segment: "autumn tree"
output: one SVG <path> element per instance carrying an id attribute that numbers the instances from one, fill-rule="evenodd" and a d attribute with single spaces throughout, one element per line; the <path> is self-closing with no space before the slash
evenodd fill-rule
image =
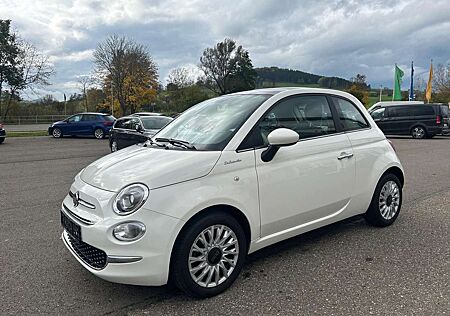
<path id="1" fill-rule="evenodd" d="M 442 64 L 438 64 L 434 70 L 433 79 L 433 87 L 432 98 L 434 102 L 443 102 L 447 103 L 450 102 L 450 63 L 446 67 Z"/>
<path id="2" fill-rule="evenodd" d="M 200 59 L 200 67 L 204 74 L 203 83 L 207 88 L 220 95 L 240 91 L 252 89 L 256 88 L 256 80 L 257 74 L 254 68 L 248 52 L 240 45 L 238 46 L 234 40 L 227 38 L 223 41 L 218 43 L 212 48 L 206 48 L 203 53 Z"/>
<path id="3" fill-rule="evenodd" d="M 19 59 L 20 49 L 16 33 L 11 32 L 10 26 L 11 20 L 0 20 L 0 117 L 2 114 L 3 90 L 6 85 L 15 85 L 19 81 L 21 76 L 22 76 L 21 69 L 19 66 Z"/>
<path id="4" fill-rule="evenodd" d="M 44 55 L 35 47 L 30 43 L 18 38 L 18 35 L 11 35 L 10 28 L 10 21 L 0 20 L 0 46 L 0 92 L 3 88 L 3 83 L 6 83 L 7 89 L 7 98 L 3 113 L 3 120 L 7 116 L 13 102 L 19 100 L 19 94 L 24 91 L 35 92 L 35 89 L 49 84 L 49 80 L 54 72 L 52 65 L 49 63 L 48 56 Z M 3 99 L 0 94 L 0 100 Z"/>
<path id="5" fill-rule="evenodd" d="M 369 93 L 368 89 L 369 87 L 366 82 L 366 76 L 361 74 L 357 74 L 355 77 L 351 78 L 352 83 L 350 87 L 351 88 L 346 89 L 345 91 L 353 95 L 363 104 L 367 106 L 369 103 Z"/>
<path id="6" fill-rule="evenodd" d="M 152 58 L 145 47 L 128 38 L 116 35 L 112 35 L 103 42 L 100 43 L 94 53 L 94 60 L 97 72 L 103 79 L 103 84 L 106 94 L 112 88 L 114 96 L 118 101 L 122 114 L 128 114 L 134 112 L 142 105 L 150 102 L 156 98 L 156 94 L 158 83 L 157 67 Z"/>

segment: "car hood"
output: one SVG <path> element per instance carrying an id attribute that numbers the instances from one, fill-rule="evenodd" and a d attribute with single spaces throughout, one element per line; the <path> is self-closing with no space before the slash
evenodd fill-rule
<path id="1" fill-rule="evenodd" d="M 59 125 L 64 123 L 64 121 L 59 121 L 52 123 L 51 126 Z"/>
<path id="2" fill-rule="evenodd" d="M 200 151 L 163 149 L 134 145 L 111 154 L 109 154 L 92 163 L 83 170 L 80 176 L 83 181 L 95 187 L 110 191 L 117 192 L 125 186 L 137 182 L 146 184 L 151 189 L 153 189 L 206 176 L 212 169 L 220 157 L 221 152 L 215 151 Z"/>

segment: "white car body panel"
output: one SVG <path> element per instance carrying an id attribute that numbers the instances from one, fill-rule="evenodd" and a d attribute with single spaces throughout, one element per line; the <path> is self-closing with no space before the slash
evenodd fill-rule
<path id="1" fill-rule="evenodd" d="M 131 146 L 124 149 L 108 155 L 94 162 L 85 168 L 81 175 L 81 179 L 85 182 L 91 185 L 108 191 L 117 192 L 125 186 L 131 183 L 143 183 L 152 189 L 205 176 L 210 172 L 216 163 L 221 153 L 208 151 L 199 152 L 178 150 L 168 150 L 152 148 L 148 148 L 140 146 Z"/>
<path id="2" fill-rule="evenodd" d="M 228 143 L 222 151 L 171 150 L 133 146 L 106 156 L 94 162 L 77 175 L 71 188 L 71 192 L 79 192 L 80 197 L 95 205 L 97 209 L 93 210 L 81 206 L 74 207 L 70 195 L 63 202 L 67 214 L 81 226 L 83 241 L 101 249 L 113 256 L 141 256 L 143 260 L 132 263 L 110 263 L 101 271 L 93 269 L 77 258 L 89 271 L 107 280 L 123 283 L 146 285 L 162 285 L 168 281 L 171 251 L 178 235 L 186 223 L 195 215 L 211 207 L 226 206 L 242 213 L 248 222 L 250 231 L 249 253 L 282 240 L 367 211 L 377 183 L 387 168 L 396 167 L 403 171 L 401 164 L 393 149 L 365 109 L 355 97 L 338 90 L 304 89 L 282 89 L 256 109 Z M 260 155 L 264 149 L 237 151 L 242 141 L 262 115 L 278 101 L 288 96 L 305 93 L 314 93 L 338 95 L 349 99 L 358 107 L 370 124 L 370 128 L 301 140 L 293 146 L 280 148 L 272 161 L 263 162 Z M 128 216 L 120 216 L 113 212 L 112 204 L 117 194 L 123 187 L 135 182 L 144 183 L 150 190 L 149 197 L 141 209 Z M 120 242 L 113 237 L 112 230 L 115 225 L 128 220 L 139 221 L 147 225 L 147 231 L 143 238 L 130 243 Z M 94 225 L 86 226 L 76 220 L 76 215 L 92 221 Z M 338 159 L 343 153 L 351 155 L 347 158 Z M 260 90 L 256 93 L 268 93 L 272 90 Z"/>

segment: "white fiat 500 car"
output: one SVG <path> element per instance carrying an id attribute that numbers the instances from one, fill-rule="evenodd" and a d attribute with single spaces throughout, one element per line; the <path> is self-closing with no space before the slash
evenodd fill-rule
<path id="1" fill-rule="evenodd" d="M 200 103 L 187 110 L 144 144 L 136 145 L 106 156 L 90 164 L 77 175 L 62 205 L 61 219 L 64 230 L 62 239 L 75 258 L 90 272 L 109 281 L 140 285 L 162 285 L 171 280 L 189 295 L 200 297 L 213 296 L 227 289 L 239 275 L 247 254 L 285 239 L 362 213 L 369 223 L 378 226 L 388 226 L 396 220 L 402 204 L 403 168 L 393 148 L 359 101 L 351 95 L 340 91 L 303 88 L 275 88 L 249 91 L 222 96 Z"/>

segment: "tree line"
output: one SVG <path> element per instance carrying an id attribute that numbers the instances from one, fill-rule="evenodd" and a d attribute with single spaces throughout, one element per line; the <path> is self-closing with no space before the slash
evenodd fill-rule
<path id="1" fill-rule="evenodd" d="M 211 47 L 206 48 L 199 58 L 198 69 L 182 67 L 171 70 L 165 85 L 160 82 L 157 65 L 147 47 L 126 36 L 112 35 L 99 43 L 93 54 L 92 71 L 77 78 L 79 92 L 64 97 L 64 102 L 58 101 L 51 95 L 47 95 L 36 101 L 24 101 L 34 92 L 50 84 L 51 77 L 55 72 L 46 56 L 12 30 L 10 20 L 0 20 L 0 116 L 4 121 L 7 116 L 17 115 L 67 114 L 83 111 L 111 112 L 116 116 L 126 115 L 137 111 L 155 111 L 167 113 L 178 113 L 203 100 L 220 95 L 263 87 L 291 85 L 329 88 L 348 91 L 354 95 L 367 106 L 373 93 L 364 74 L 358 74 L 349 80 L 337 77 L 326 77 L 295 70 L 272 67 L 254 68 L 249 52 L 232 39 L 227 38 Z M 438 65 L 435 71 L 433 90 L 433 101 L 448 102 L 450 98 L 450 68 Z M 417 79 L 415 89 L 419 99 L 425 86 Z"/>

